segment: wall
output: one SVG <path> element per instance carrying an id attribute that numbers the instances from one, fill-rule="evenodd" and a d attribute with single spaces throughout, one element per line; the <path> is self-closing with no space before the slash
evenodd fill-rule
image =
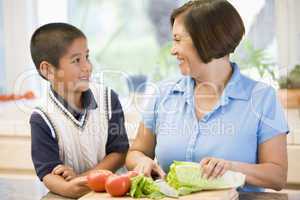
<path id="1" fill-rule="evenodd" d="M 4 60 L 6 83 L 6 88 L 8 92 L 13 92 L 15 87 L 16 80 L 26 71 L 34 68 L 31 62 L 30 52 L 29 48 L 30 36 L 34 27 L 36 18 L 35 0 L 3 0 L 3 19 L 4 37 L 3 37 L 5 53 L 4 52 L 5 57 Z M 21 90 L 27 90 L 26 85 L 23 85 L 24 88 Z"/>

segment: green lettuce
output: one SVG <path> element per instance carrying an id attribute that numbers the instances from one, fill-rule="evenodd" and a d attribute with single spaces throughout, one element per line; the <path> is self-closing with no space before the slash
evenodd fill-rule
<path id="1" fill-rule="evenodd" d="M 245 175 L 240 173 L 231 171 L 227 171 L 222 177 L 212 180 L 207 180 L 209 179 L 202 178 L 202 172 L 199 163 L 187 162 L 174 161 L 172 165 L 170 166 L 170 170 L 167 176 L 167 183 L 174 188 L 177 189 L 180 195 L 184 195 L 203 190 L 222 189 L 232 188 L 236 188 L 244 185 L 245 181 Z"/>
<path id="2" fill-rule="evenodd" d="M 165 197 L 165 195 L 161 193 L 158 186 L 154 183 L 153 179 L 149 177 L 145 177 L 144 175 L 138 175 L 138 176 L 131 178 L 131 188 L 130 190 L 129 195 L 134 198 L 142 198 L 146 197 L 152 199 L 160 199 Z"/>

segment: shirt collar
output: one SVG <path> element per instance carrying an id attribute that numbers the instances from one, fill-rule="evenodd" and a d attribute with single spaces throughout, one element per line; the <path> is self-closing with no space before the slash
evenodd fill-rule
<path id="1" fill-rule="evenodd" d="M 82 95 L 83 110 L 92 110 L 97 108 L 98 106 L 91 89 L 87 89 L 89 90 L 83 92 Z M 74 108 L 61 96 L 51 87 L 50 87 L 52 92 L 54 96 L 75 118 L 79 118 L 85 113 L 79 111 Z"/>
<path id="2" fill-rule="evenodd" d="M 220 104 L 223 105 L 227 104 L 230 98 L 233 99 L 248 100 L 250 97 L 253 84 L 251 84 L 250 80 L 241 74 L 239 68 L 236 63 L 231 63 L 231 65 L 233 72 L 230 79 L 225 88 L 221 97 L 221 101 Z M 184 78 L 180 79 L 175 85 L 173 89 L 171 91 L 173 94 L 178 93 L 182 93 L 184 96 L 187 102 L 191 102 L 193 99 L 193 94 L 195 83 L 192 77 L 188 76 L 184 76 Z"/>
<path id="3" fill-rule="evenodd" d="M 225 88 L 222 96 L 232 98 L 232 99 L 247 100 L 250 98 L 252 89 L 253 87 L 253 81 L 246 77 L 241 74 L 240 71 L 239 67 L 235 63 L 231 63 L 231 66 L 233 70 L 232 76 L 231 77 Z"/>

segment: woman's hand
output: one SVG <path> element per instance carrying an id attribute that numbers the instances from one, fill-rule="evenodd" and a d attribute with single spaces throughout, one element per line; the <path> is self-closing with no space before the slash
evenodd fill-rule
<path id="1" fill-rule="evenodd" d="M 69 181 L 75 178 L 76 176 L 77 178 L 77 175 L 71 167 L 64 165 L 58 165 L 52 170 L 52 174 L 56 175 L 60 175 L 61 176 L 67 181 Z"/>
<path id="2" fill-rule="evenodd" d="M 203 158 L 200 162 L 200 166 L 202 169 L 202 177 L 211 180 L 220 177 L 224 175 L 226 171 L 231 170 L 232 166 L 232 165 L 231 161 L 210 157 L 205 157 L 207 158 Z"/>
<path id="3" fill-rule="evenodd" d="M 127 154 L 126 161 L 126 165 L 127 169 L 136 171 L 150 177 L 152 175 L 155 177 L 164 178 L 166 174 L 165 173 L 157 163 L 153 160 L 155 157 L 155 149 L 156 139 L 155 135 L 150 129 L 146 128 L 144 124 L 140 123 L 136 137 L 131 146 Z"/>
<path id="4" fill-rule="evenodd" d="M 138 163 L 133 170 L 134 171 L 135 171 L 149 177 L 153 176 L 157 176 L 162 179 L 164 178 L 166 174 L 165 173 L 161 168 L 155 161 L 148 157 L 144 156 L 144 157 L 140 159 Z"/>

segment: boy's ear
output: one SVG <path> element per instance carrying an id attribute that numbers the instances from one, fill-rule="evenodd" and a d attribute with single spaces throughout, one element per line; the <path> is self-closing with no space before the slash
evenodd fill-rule
<path id="1" fill-rule="evenodd" d="M 42 61 L 40 64 L 40 67 L 39 68 L 42 75 L 48 80 L 49 80 L 49 81 L 54 79 L 54 73 L 55 69 L 53 65 L 46 61 Z"/>

